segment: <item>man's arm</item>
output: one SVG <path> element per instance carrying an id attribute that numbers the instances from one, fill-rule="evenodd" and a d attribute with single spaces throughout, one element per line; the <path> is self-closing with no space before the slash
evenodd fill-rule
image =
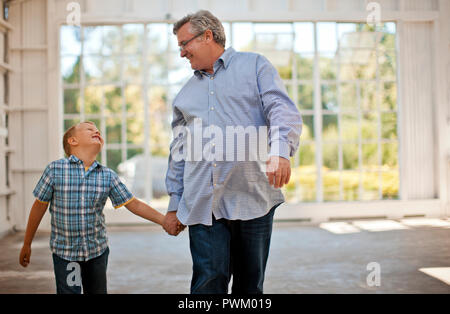
<path id="1" fill-rule="evenodd" d="M 176 158 L 183 155 L 184 143 L 187 135 L 183 133 L 181 129 L 187 125 L 181 112 L 180 112 L 174 107 L 173 114 L 172 128 L 174 135 L 173 141 L 170 145 L 170 152 L 168 165 L 168 169 L 165 182 L 167 191 L 170 197 L 167 214 L 166 215 L 163 224 L 163 228 L 171 235 L 176 235 L 185 228 L 179 221 L 176 216 L 180 200 L 184 190 L 183 180 L 185 161 L 183 158 Z"/>
<path id="2" fill-rule="evenodd" d="M 299 139 L 302 127 L 302 121 L 301 116 L 296 106 L 288 96 L 282 81 L 273 65 L 263 56 L 259 56 L 257 63 L 257 80 L 259 91 L 262 101 L 263 111 L 270 127 L 269 134 L 270 153 L 266 171 L 270 184 L 277 188 L 281 187 L 289 182 L 291 171 L 289 157 L 293 156 L 299 145 Z"/>
<path id="3" fill-rule="evenodd" d="M 40 223 L 48 207 L 48 203 L 42 202 L 36 199 L 32 207 L 30 212 L 26 230 L 23 246 L 20 253 L 19 262 L 23 267 L 27 267 L 30 262 L 31 250 L 31 244 Z"/>
<path id="4" fill-rule="evenodd" d="M 148 220 L 156 223 L 162 226 L 164 219 L 164 215 L 145 203 L 135 198 L 132 201 L 124 206 L 134 214 Z"/>

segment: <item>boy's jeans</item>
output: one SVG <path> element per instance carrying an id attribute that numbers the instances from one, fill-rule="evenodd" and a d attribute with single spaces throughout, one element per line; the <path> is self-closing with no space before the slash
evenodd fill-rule
<path id="1" fill-rule="evenodd" d="M 236 220 L 232 221 L 224 219 L 217 220 L 213 217 L 212 227 L 200 224 L 189 226 L 190 246 L 193 263 L 193 273 L 191 287 L 191 294 L 228 294 L 228 285 L 232 274 L 233 276 L 232 294 L 262 294 L 265 270 L 269 252 L 273 221 L 273 217 L 276 205 L 265 216 L 247 221 Z"/>
<path id="2" fill-rule="evenodd" d="M 107 283 L 106 274 L 109 252 L 109 247 L 103 254 L 95 258 L 85 262 L 71 262 L 63 259 L 54 254 L 53 255 L 53 260 L 57 291 L 57 294 L 81 294 L 82 286 L 84 294 L 107 294 Z"/>

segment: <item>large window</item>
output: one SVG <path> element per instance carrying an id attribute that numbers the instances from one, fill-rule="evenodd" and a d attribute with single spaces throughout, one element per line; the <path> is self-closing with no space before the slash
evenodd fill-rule
<path id="1" fill-rule="evenodd" d="M 396 78 L 395 23 L 387 23 L 375 30 L 366 24 L 350 23 L 224 23 L 227 35 L 227 45 L 241 51 L 255 51 L 264 54 L 276 67 L 285 83 L 287 91 L 302 113 L 304 125 L 299 153 L 292 159 L 292 181 L 284 189 L 289 202 L 375 200 L 399 197 Z M 116 26 L 88 26 L 76 27 L 62 26 L 61 31 L 61 67 L 63 87 L 64 129 L 78 121 L 89 120 L 96 122 L 107 142 L 99 158 L 100 162 L 117 171 L 138 196 L 144 198 L 159 198 L 166 202 L 164 182 L 170 140 L 171 104 L 174 97 L 192 73 L 188 63 L 179 57 L 177 43 L 170 24 L 128 24 Z"/>

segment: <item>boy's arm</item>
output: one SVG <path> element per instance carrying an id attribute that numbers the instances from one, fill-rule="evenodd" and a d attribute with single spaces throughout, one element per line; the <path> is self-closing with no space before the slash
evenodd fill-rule
<path id="1" fill-rule="evenodd" d="M 164 216 L 159 212 L 150 206 L 143 202 L 135 198 L 131 201 L 131 202 L 125 205 L 126 208 L 136 215 L 148 220 L 156 223 L 160 225 L 162 225 L 163 224 Z"/>
<path id="2" fill-rule="evenodd" d="M 23 267 L 27 267 L 30 262 L 31 250 L 31 244 L 34 237 L 37 229 L 48 207 L 48 203 L 41 202 L 36 199 L 31 209 L 27 225 L 23 246 L 20 254 L 20 258 L 19 262 Z"/>

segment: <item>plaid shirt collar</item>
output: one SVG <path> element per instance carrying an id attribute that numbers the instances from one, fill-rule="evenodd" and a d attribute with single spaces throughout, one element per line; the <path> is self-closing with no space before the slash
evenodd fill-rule
<path id="1" fill-rule="evenodd" d="M 83 161 L 74 155 L 72 155 L 68 158 L 71 163 L 75 163 L 83 165 Z M 96 160 L 95 159 L 93 163 L 90 168 L 95 169 L 97 167 L 101 167 L 102 165 Z"/>

